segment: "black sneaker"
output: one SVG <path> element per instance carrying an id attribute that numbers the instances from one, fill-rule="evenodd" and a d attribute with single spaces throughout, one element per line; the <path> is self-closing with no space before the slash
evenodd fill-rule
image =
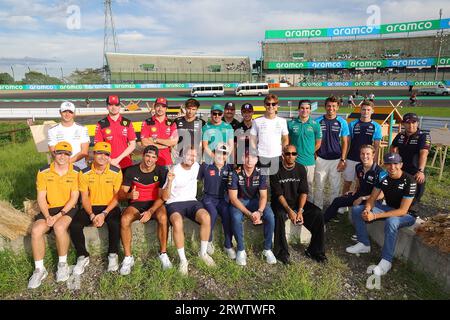
<path id="1" fill-rule="evenodd" d="M 317 262 L 322 263 L 326 263 L 328 260 L 325 254 L 319 253 L 321 254 L 314 254 L 310 253 L 306 248 L 305 253 L 305 255 L 309 258 L 316 261 Z"/>
<path id="2" fill-rule="evenodd" d="M 291 261 L 289 257 L 280 257 L 278 258 L 277 256 L 277 260 L 278 260 L 284 264 L 285 265 L 290 265 L 291 263 Z"/>

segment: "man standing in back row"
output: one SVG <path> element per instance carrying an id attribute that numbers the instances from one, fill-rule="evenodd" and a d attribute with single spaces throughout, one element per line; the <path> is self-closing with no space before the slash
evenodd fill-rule
<path id="1" fill-rule="evenodd" d="M 330 199 L 334 199 L 340 194 L 341 180 L 341 172 L 345 169 L 346 163 L 346 156 L 348 148 L 348 141 L 349 131 L 347 123 L 344 119 L 337 115 L 339 100 L 336 96 L 330 96 L 325 101 L 326 114 L 315 120 L 320 124 L 322 132 L 322 142 L 317 154 L 315 173 L 314 203 L 319 207 L 323 209 L 323 199 L 325 182 L 328 177 L 330 189 Z"/>
<path id="2" fill-rule="evenodd" d="M 130 154 L 136 149 L 136 135 L 132 123 L 129 119 L 125 118 L 120 115 L 120 110 L 121 110 L 119 97 L 116 95 L 109 95 L 106 101 L 107 107 L 109 113 L 108 116 L 102 119 L 97 123 L 94 141 L 95 143 L 103 141 L 109 142 L 111 145 L 110 165 L 121 167 L 122 171 L 133 164 Z"/>

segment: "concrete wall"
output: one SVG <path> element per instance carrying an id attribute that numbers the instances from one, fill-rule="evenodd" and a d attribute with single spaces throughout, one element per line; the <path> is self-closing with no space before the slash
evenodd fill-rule
<path id="1" fill-rule="evenodd" d="M 413 226 L 403 228 L 399 230 L 395 253 L 395 257 L 405 261 L 410 262 L 418 269 L 435 277 L 438 281 L 442 283 L 447 290 L 450 290 L 450 254 L 446 254 L 441 252 L 434 247 L 424 244 L 419 236 L 415 232 L 415 228 L 424 221 L 418 218 Z M 367 230 L 372 240 L 382 247 L 384 243 L 384 222 L 380 220 L 367 224 Z M 351 220 L 351 210 L 348 218 Z"/>

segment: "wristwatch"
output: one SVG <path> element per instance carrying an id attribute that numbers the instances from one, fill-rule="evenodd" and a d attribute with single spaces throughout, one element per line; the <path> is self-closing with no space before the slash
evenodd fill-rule
<path id="1" fill-rule="evenodd" d="M 263 214 L 263 211 L 259 209 L 257 211 L 261 214 Z"/>
<path id="2" fill-rule="evenodd" d="M 153 142 L 156 143 L 157 141 L 157 137 L 153 137 Z"/>
<path id="3" fill-rule="evenodd" d="M 419 172 L 424 173 L 424 170 L 419 168 L 418 171 Z"/>
<path id="4" fill-rule="evenodd" d="M 345 163 L 346 161 L 347 160 L 342 158 L 339 160 Z"/>
<path id="5" fill-rule="evenodd" d="M 108 212 L 104 211 L 100 212 L 103 213 L 105 217 L 108 215 Z"/>
<path id="6" fill-rule="evenodd" d="M 301 214 L 305 211 L 304 210 L 303 208 L 299 208 L 298 210 Z"/>
<path id="7" fill-rule="evenodd" d="M 67 214 L 67 212 L 63 210 L 60 210 L 61 215 L 63 216 Z"/>

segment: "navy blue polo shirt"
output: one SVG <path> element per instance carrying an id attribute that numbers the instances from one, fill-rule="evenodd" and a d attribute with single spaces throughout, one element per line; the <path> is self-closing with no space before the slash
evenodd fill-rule
<path id="1" fill-rule="evenodd" d="M 419 129 L 417 132 L 408 137 L 404 132 L 397 134 L 392 143 L 392 147 L 398 147 L 398 152 L 402 158 L 403 162 L 403 166 L 402 169 L 408 173 L 414 175 L 418 172 L 419 166 L 419 158 L 420 150 L 425 149 L 430 151 L 431 143 L 431 138 L 429 134 Z"/>
<path id="2" fill-rule="evenodd" d="M 267 190 L 268 187 L 267 182 L 267 176 L 261 174 L 260 168 L 256 167 L 250 176 L 247 176 L 243 168 L 239 168 L 233 171 L 233 175 L 229 176 L 228 187 L 229 190 L 238 190 L 238 198 L 241 199 L 248 200 L 256 198 L 259 198 L 259 190 Z"/>
<path id="3" fill-rule="evenodd" d="M 360 147 L 365 144 L 372 145 L 375 140 L 381 141 L 382 137 L 381 126 L 376 122 L 372 120 L 369 122 L 363 122 L 359 119 L 350 122 L 349 127 L 350 135 L 351 139 L 349 152 L 347 158 L 351 160 L 359 162 L 360 160 Z"/>
<path id="4" fill-rule="evenodd" d="M 359 188 L 356 195 L 363 196 L 367 196 L 371 194 L 373 187 L 380 183 L 380 181 L 384 179 L 388 174 L 388 173 L 375 163 L 372 166 L 365 174 L 364 172 L 364 168 L 362 163 L 358 163 L 355 168 L 356 174 L 359 181 Z"/>
<path id="5" fill-rule="evenodd" d="M 203 163 L 199 169 L 198 178 L 199 180 L 203 180 L 203 186 L 204 194 L 219 199 L 223 199 L 227 191 L 228 176 L 232 174 L 233 170 L 232 165 L 226 164 L 219 170 L 215 164 L 209 164 Z"/>
<path id="6" fill-rule="evenodd" d="M 322 139 L 321 146 L 317 152 L 317 155 L 323 159 L 328 160 L 334 160 L 342 158 L 341 137 L 349 136 L 349 130 L 347 122 L 343 118 L 339 116 L 333 119 L 328 119 L 324 116 L 317 118 L 316 120 L 320 125 L 322 133 Z"/>

